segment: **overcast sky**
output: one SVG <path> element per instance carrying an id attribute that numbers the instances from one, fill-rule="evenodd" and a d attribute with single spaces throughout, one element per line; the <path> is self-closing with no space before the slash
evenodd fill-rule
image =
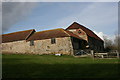
<path id="1" fill-rule="evenodd" d="M 45 30 L 59 28 L 66 28 L 74 22 L 78 22 L 78 23 L 83 25 L 92 30 L 97 34 L 100 36 L 106 35 L 110 37 L 110 36 L 113 37 L 113 35 L 117 32 L 118 28 L 118 3 L 116 2 L 4 2 L 2 6 L 2 22 L 3 34 L 19 31 L 31 29 L 35 29 L 36 31 L 40 31 Z"/>

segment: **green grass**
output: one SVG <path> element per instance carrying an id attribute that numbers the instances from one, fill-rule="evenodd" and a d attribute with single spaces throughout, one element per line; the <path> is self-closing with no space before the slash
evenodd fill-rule
<path id="1" fill-rule="evenodd" d="M 119 65 L 118 63 L 119 63 L 118 59 L 94 59 L 94 60 L 91 58 L 76 58 L 72 56 L 69 56 L 65 55 L 58 57 L 60 56 L 48 55 L 31 55 L 13 54 L 3 54 L 2 57 L 2 64 L 3 69 L 2 74 L 3 74 L 3 78 L 117 78 L 119 77 L 119 73 L 118 69 Z"/>

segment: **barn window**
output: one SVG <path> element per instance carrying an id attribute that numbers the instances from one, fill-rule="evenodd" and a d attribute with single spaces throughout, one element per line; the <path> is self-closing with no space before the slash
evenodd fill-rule
<path id="1" fill-rule="evenodd" d="M 30 46 L 33 46 L 34 44 L 34 40 L 31 40 L 30 42 Z"/>
<path id="2" fill-rule="evenodd" d="M 56 43 L 56 39 L 55 38 L 51 38 L 51 44 L 55 44 Z"/>
<path id="3" fill-rule="evenodd" d="M 78 33 L 80 34 L 81 32 L 79 29 Z"/>

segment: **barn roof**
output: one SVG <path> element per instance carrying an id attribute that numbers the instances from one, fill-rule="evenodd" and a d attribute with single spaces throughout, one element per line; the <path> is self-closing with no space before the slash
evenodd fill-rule
<path id="1" fill-rule="evenodd" d="M 28 39 L 28 41 L 31 40 L 37 40 L 48 39 L 53 38 L 66 37 L 70 37 L 70 36 L 83 40 L 83 39 L 69 31 L 64 31 L 66 30 L 59 28 L 61 29 L 56 29 L 48 30 L 44 31 L 36 32 Z"/>
<path id="2" fill-rule="evenodd" d="M 36 31 L 33 29 L 29 30 L 28 30 L 16 32 L 12 33 L 4 34 L 2 36 L 2 43 L 10 42 L 23 40 L 27 40 L 32 33 Z"/>
<path id="3" fill-rule="evenodd" d="M 67 28 L 66 29 L 66 30 L 71 29 L 79 29 L 80 28 L 84 31 L 85 31 L 87 35 L 96 39 L 103 41 L 102 39 L 97 36 L 94 32 L 84 26 L 79 24 L 76 22 L 75 22 Z"/>

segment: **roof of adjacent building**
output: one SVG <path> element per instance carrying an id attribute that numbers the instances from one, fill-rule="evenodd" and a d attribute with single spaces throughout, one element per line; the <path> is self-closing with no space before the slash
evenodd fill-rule
<path id="1" fill-rule="evenodd" d="M 24 40 L 28 39 L 33 32 L 35 32 L 35 30 L 33 29 L 29 30 L 28 30 L 16 32 L 12 33 L 4 34 L 2 36 L 2 43 L 10 42 L 17 41 Z"/>
<path id="2" fill-rule="evenodd" d="M 53 38 L 66 37 L 70 37 L 70 36 L 83 40 L 83 39 L 69 31 L 64 31 L 66 30 L 60 28 L 58 29 L 47 30 L 45 31 L 35 32 L 28 40 L 28 41 L 31 40 L 37 40 L 48 39 Z"/>
<path id="3" fill-rule="evenodd" d="M 66 29 L 66 30 L 73 29 L 79 29 L 79 28 L 83 30 L 84 32 L 85 30 L 85 33 L 89 36 L 99 40 L 104 41 L 102 39 L 97 36 L 94 32 L 84 26 L 79 24 L 76 22 L 75 22 L 67 28 Z"/>

